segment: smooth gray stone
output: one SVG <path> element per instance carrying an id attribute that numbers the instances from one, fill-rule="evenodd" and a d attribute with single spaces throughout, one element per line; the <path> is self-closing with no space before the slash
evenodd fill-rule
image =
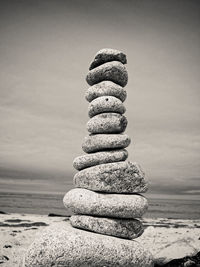
<path id="1" fill-rule="evenodd" d="M 142 224 L 139 220 L 135 219 L 118 219 L 110 218 L 98 217 L 83 215 L 74 215 L 70 217 L 70 221 L 72 226 L 77 228 L 87 230 L 98 233 L 106 235 L 114 236 L 122 238 L 130 239 L 134 239 L 138 237 L 142 234 L 144 230 Z"/>
<path id="2" fill-rule="evenodd" d="M 93 233 L 74 228 L 67 222 L 62 222 L 60 223 L 55 223 L 41 231 L 40 235 L 37 237 L 25 253 L 23 267 L 50 267 L 54 266 L 61 267 L 116 267 L 153 267 L 153 262 L 152 255 L 148 251 L 144 249 L 142 245 L 136 241 L 129 240 L 103 235 Z"/>
<path id="3" fill-rule="evenodd" d="M 98 152 L 89 154 L 86 154 L 75 158 L 73 162 L 73 164 L 74 168 L 78 170 L 82 170 L 82 169 L 97 165 L 107 163 L 122 161 L 124 161 L 128 158 L 128 154 L 127 150 L 123 149 L 119 149 L 121 150 L 115 150 Z"/>
<path id="4" fill-rule="evenodd" d="M 103 114 L 99 114 L 90 119 L 87 124 L 87 131 L 93 134 L 97 134 L 116 133 L 120 133 L 124 132 L 127 126 L 127 122 L 128 124 L 126 117 L 117 113 L 101 113 Z"/>
<path id="5" fill-rule="evenodd" d="M 96 67 L 104 63 L 112 61 L 119 61 L 124 64 L 128 63 L 127 62 L 126 55 L 122 52 L 118 50 L 114 49 L 104 48 L 106 49 L 102 49 L 96 53 L 95 57 L 91 64 L 89 69 L 91 70 Z"/>
<path id="6" fill-rule="evenodd" d="M 89 117 L 92 117 L 98 114 L 108 112 L 123 114 L 126 110 L 122 102 L 118 98 L 111 96 L 102 96 L 93 100 L 89 105 L 88 109 L 88 113 Z"/>
<path id="7" fill-rule="evenodd" d="M 148 204 L 147 200 L 144 196 L 136 194 L 113 194 L 99 193 L 91 191 L 86 189 L 80 188 L 76 188 L 67 192 L 63 200 L 64 204 L 67 209 L 69 208 L 76 214 L 93 215 L 106 217 L 125 218 L 130 218 L 132 219 L 141 217 L 147 210 Z"/>
<path id="8" fill-rule="evenodd" d="M 115 97 L 119 99 L 123 102 L 125 101 L 127 94 L 125 89 L 124 91 L 124 88 L 117 84 L 112 82 L 113 81 L 103 81 L 99 83 L 92 86 L 88 88 L 85 94 L 85 97 L 88 102 L 90 102 L 98 97 L 105 96 L 111 96 Z"/>
<path id="9" fill-rule="evenodd" d="M 104 192 L 109 193 L 142 193 L 146 192 L 148 188 L 148 184 L 145 179 L 145 175 L 138 164 L 126 161 L 117 162 L 102 164 L 85 169 L 75 174 L 74 179 L 74 184 L 76 187 L 88 189 L 94 191 Z"/>
<path id="10" fill-rule="evenodd" d="M 84 152 L 89 153 L 101 151 L 105 150 L 116 149 L 125 148 L 130 144 L 131 140 L 129 136 L 125 134 L 95 134 L 97 135 L 92 135 L 85 137 L 84 141 L 82 145 L 82 148 Z"/>
<path id="11" fill-rule="evenodd" d="M 93 85 L 98 83 L 102 81 L 108 80 L 118 84 L 123 87 L 127 84 L 128 80 L 128 74 L 126 69 L 124 65 L 120 62 L 116 61 L 112 61 L 112 62 L 105 63 L 94 69 L 89 71 L 86 77 L 86 81 L 87 81 L 89 85 Z"/>

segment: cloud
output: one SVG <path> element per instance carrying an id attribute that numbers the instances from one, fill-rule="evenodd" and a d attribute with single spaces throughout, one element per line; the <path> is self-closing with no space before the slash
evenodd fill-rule
<path id="1" fill-rule="evenodd" d="M 14 168 L 8 167 L 10 168 L 0 168 L 0 191 L 11 192 L 15 191 L 20 192 L 46 192 L 46 193 L 50 192 L 55 193 L 62 192 L 66 192 L 73 187 L 73 173 L 69 172 L 56 171 L 52 172 L 52 171 L 37 170 L 29 168 L 27 169 L 18 168 Z"/>

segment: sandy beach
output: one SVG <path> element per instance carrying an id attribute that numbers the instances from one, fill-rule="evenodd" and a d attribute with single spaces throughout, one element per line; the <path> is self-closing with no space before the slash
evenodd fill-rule
<path id="1" fill-rule="evenodd" d="M 151 219 L 143 219 L 145 230 L 143 235 L 136 240 L 144 244 L 143 245 L 151 251 L 155 259 L 155 263 L 163 264 L 173 259 L 180 258 L 190 255 L 194 255 L 199 251 L 200 245 L 200 220 L 167 219 L 163 218 L 157 219 Z M 0 214 L 0 245 L 1 249 L 0 254 L 0 263 L 2 267 L 6 266 L 7 267 L 21 267 L 21 260 L 26 250 L 38 234 L 47 226 L 58 222 L 65 221 L 69 224 L 69 217 L 60 217 L 43 215 L 27 214 Z"/>

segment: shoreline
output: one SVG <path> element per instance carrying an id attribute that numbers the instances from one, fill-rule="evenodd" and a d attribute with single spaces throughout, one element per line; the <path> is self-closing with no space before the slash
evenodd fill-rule
<path id="1" fill-rule="evenodd" d="M 184 222 L 188 222 L 188 223 L 192 222 L 196 223 L 195 222 L 199 223 L 200 221 L 200 217 L 198 218 L 187 218 L 159 217 L 153 217 L 145 216 L 143 217 L 138 219 L 142 221 L 144 225 L 149 226 L 151 226 L 147 223 L 152 222 L 152 226 L 159 227 L 157 226 L 164 227 L 169 227 L 169 225 L 170 223 L 173 228 L 173 223 L 176 224 L 176 222 L 180 223 L 180 227 L 182 227 L 186 226 L 186 227 L 188 226 L 181 223 Z M 47 214 L 32 213 L 20 212 L 7 212 L 0 210 L 0 217 L 1 219 L 1 215 L 23 216 L 50 217 L 55 217 L 68 218 L 73 214 L 67 214 L 57 213 L 51 212 Z M 161 224 L 156 223 L 158 220 L 160 223 Z M 197 228 L 200 228 L 200 226 L 197 225 Z M 178 225 L 174 227 L 179 227 L 179 225 Z"/>

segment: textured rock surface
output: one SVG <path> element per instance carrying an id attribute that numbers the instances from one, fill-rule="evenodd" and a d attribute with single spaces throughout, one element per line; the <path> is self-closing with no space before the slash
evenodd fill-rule
<path id="1" fill-rule="evenodd" d="M 104 64 L 99 66 L 92 70 L 90 70 L 86 77 L 86 81 L 87 81 L 89 85 L 93 85 L 102 81 L 107 80 L 111 81 L 118 84 L 123 87 L 127 84 L 128 80 L 128 74 L 126 69 L 124 65 L 120 62 L 116 61 L 111 61 L 113 62 L 104 63 Z"/>
<path id="2" fill-rule="evenodd" d="M 90 102 L 98 97 L 105 96 L 113 96 L 119 99 L 123 102 L 125 101 L 127 94 L 123 87 L 111 81 L 103 81 L 99 83 L 92 86 L 88 88 L 85 94 L 85 97 L 88 102 Z"/>
<path id="3" fill-rule="evenodd" d="M 85 137 L 84 141 L 82 145 L 82 148 L 84 152 L 88 153 L 100 151 L 108 149 L 114 149 L 125 148 L 129 145 L 131 141 L 129 136 L 125 134 L 95 134 L 97 135 L 92 135 Z"/>
<path id="4" fill-rule="evenodd" d="M 101 113 L 103 114 L 99 114 L 90 119 L 87 124 L 87 131 L 93 134 L 108 133 L 120 133 L 124 132 L 127 126 L 127 121 L 126 117 L 117 113 Z"/>
<path id="5" fill-rule="evenodd" d="M 132 195 L 128 194 L 111 194 L 99 193 L 95 192 L 85 189 L 80 188 L 76 188 L 71 190 L 67 192 L 63 200 L 64 204 L 66 208 L 71 208 L 72 211 L 77 214 L 92 215 L 103 216 L 108 217 L 131 218 L 131 219 L 140 217 L 147 211 L 148 205 L 146 198 L 141 195 L 133 194 Z"/>
<path id="6" fill-rule="evenodd" d="M 126 110 L 122 102 L 118 98 L 111 96 L 102 96 L 93 100 L 90 104 L 88 108 L 88 113 L 89 117 L 92 117 L 98 114 L 106 112 L 111 112 L 123 114 Z"/>
<path id="7" fill-rule="evenodd" d="M 75 174 L 74 179 L 74 183 L 76 187 L 86 188 L 90 190 L 111 193 L 142 193 L 147 191 L 148 185 L 144 177 L 144 173 L 141 169 L 139 165 L 135 163 L 124 161 L 120 162 L 110 163 L 94 166 L 83 170 Z"/>
<path id="8" fill-rule="evenodd" d="M 92 69 L 104 63 L 112 61 L 119 61 L 124 64 L 128 63 L 127 62 L 126 55 L 122 52 L 118 50 L 114 49 L 104 48 L 106 49 L 101 49 L 101 50 L 97 52 L 94 59 L 91 64 L 89 69 L 91 70 Z"/>
<path id="9" fill-rule="evenodd" d="M 181 238 L 175 242 L 171 242 L 171 244 L 169 244 L 160 250 L 160 252 L 156 254 L 156 261 L 157 263 L 161 262 L 163 266 L 163 263 L 166 263 L 167 267 L 182 266 L 187 267 L 184 265 L 177 265 L 175 264 L 179 262 L 174 262 L 174 265 L 167 265 L 168 262 L 174 259 L 179 259 L 179 260 L 187 255 L 187 256 L 191 256 L 196 254 L 198 252 L 195 248 L 195 246 L 187 239 L 186 241 L 185 237 L 181 236 L 183 237 Z M 197 267 L 199 266 L 193 265 L 190 267 Z"/>
<path id="10" fill-rule="evenodd" d="M 131 266 L 138 267 L 148 267 L 153 266 L 151 254 L 147 251 L 136 241 L 132 241 L 109 236 L 105 236 L 77 229 L 70 226 L 68 222 L 64 222 L 62 223 L 56 223 L 51 226 L 46 228 L 44 232 L 41 233 L 40 237 L 36 238 L 32 245 L 29 248 L 25 255 L 23 267 L 50 267 L 54 266 L 77 267 L 112 267 L 116 266 L 131 267 Z"/>
<path id="11" fill-rule="evenodd" d="M 143 228 L 142 224 L 139 220 L 133 219 L 120 219 L 108 218 L 98 217 L 83 215 L 74 215 L 70 217 L 70 221 L 73 227 L 74 227 L 87 230 L 98 233 L 129 239 L 133 239 L 139 236 L 143 233 Z"/>
<path id="12" fill-rule="evenodd" d="M 84 155 L 74 158 L 73 165 L 75 169 L 80 170 L 89 167 L 101 164 L 115 162 L 121 161 L 125 161 L 126 160 L 128 156 L 128 152 L 124 149 L 119 149 L 121 150 L 115 150 L 98 152 Z"/>

